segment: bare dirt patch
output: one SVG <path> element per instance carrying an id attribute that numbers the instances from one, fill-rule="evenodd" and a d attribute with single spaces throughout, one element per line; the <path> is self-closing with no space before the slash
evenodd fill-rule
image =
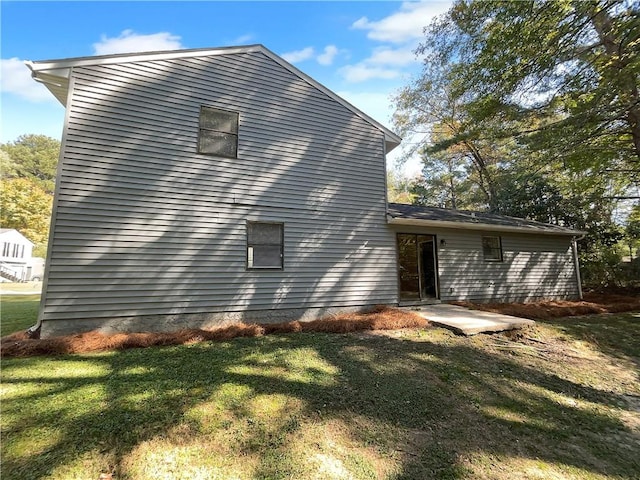
<path id="1" fill-rule="evenodd" d="M 489 303 L 481 304 L 469 302 L 452 302 L 456 305 L 478 310 L 498 313 L 537 320 L 538 319 L 548 319 L 584 315 L 608 313 L 619 313 L 640 310 L 640 296 L 593 293 L 587 293 L 582 300 L 552 300 L 522 303 Z"/>
<path id="2" fill-rule="evenodd" d="M 17 332 L 0 339 L 0 357 L 23 357 L 39 355 L 51 355 L 81 353 L 157 346 L 184 345 L 207 341 L 224 341 L 239 337 L 254 337 L 277 333 L 307 332 L 344 333 L 367 330 L 390 330 L 406 328 L 420 328 L 428 326 L 429 322 L 418 314 L 385 306 L 379 306 L 370 312 L 338 315 L 309 322 L 296 321 L 266 324 L 247 324 L 241 323 L 214 329 L 187 329 L 171 332 L 150 332 L 107 334 L 94 331 L 72 335 L 40 339 L 29 338 L 26 332 Z"/>

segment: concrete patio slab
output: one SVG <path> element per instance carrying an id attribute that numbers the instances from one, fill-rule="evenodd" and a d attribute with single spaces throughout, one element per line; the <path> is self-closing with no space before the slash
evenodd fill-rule
<path id="1" fill-rule="evenodd" d="M 528 327 L 536 323 L 532 320 L 501 314 L 468 309 L 463 307 L 446 304 L 436 304 L 432 305 L 423 305 L 409 308 L 433 323 L 444 327 L 456 332 L 467 336 L 485 332 L 497 332 Z"/>

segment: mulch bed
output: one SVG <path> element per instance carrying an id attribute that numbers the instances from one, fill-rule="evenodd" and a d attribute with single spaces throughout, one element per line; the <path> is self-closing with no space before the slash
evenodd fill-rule
<path id="1" fill-rule="evenodd" d="M 560 300 L 554 301 L 542 301 L 526 303 L 492 303 L 480 304 L 469 302 L 454 302 L 454 304 L 473 309 L 498 313 L 536 320 L 541 320 L 572 316 L 609 313 L 617 313 L 635 311 L 640 311 L 640 295 L 626 295 L 595 293 L 587 293 L 581 301 Z"/>
<path id="2" fill-rule="evenodd" d="M 395 330 L 405 328 L 423 328 L 429 325 L 428 321 L 416 313 L 380 305 L 370 312 L 346 314 L 308 322 L 295 321 L 278 323 L 250 324 L 240 323 L 213 329 L 186 329 L 173 332 L 151 332 L 104 334 L 97 331 L 45 339 L 32 339 L 23 331 L 0 338 L 0 357 L 26 357 L 31 356 L 82 353 L 157 346 L 182 345 L 208 341 L 224 341 L 239 337 L 253 337 L 279 333 L 310 332 L 344 333 L 368 330 Z M 494 303 L 480 304 L 468 302 L 452 302 L 457 305 L 479 310 L 506 314 L 535 320 L 594 314 L 640 311 L 640 295 L 628 295 L 589 293 L 580 301 L 559 300 L 524 303 Z"/>
<path id="3" fill-rule="evenodd" d="M 427 320 L 415 313 L 385 306 L 380 306 L 367 313 L 345 314 L 308 322 L 293 321 L 280 323 L 252 324 L 240 323 L 213 329 L 186 329 L 173 332 L 152 332 L 105 334 L 95 331 L 72 335 L 39 339 L 29 338 L 26 332 L 19 332 L 0 338 L 0 357 L 26 357 L 31 356 L 81 353 L 157 346 L 182 345 L 208 341 L 223 341 L 239 337 L 254 337 L 271 334 L 297 332 L 320 332 L 343 333 L 366 330 L 392 330 L 404 328 L 424 328 L 430 324 Z"/>

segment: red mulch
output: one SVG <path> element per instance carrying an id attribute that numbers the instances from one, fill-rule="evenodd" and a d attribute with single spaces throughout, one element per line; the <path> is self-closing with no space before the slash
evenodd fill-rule
<path id="1" fill-rule="evenodd" d="M 480 304 L 468 302 L 453 302 L 457 305 L 478 310 L 493 312 L 531 319 L 548 319 L 572 316 L 608 313 L 617 313 L 633 311 L 640 311 L 640 296 L 592 293 L 587 293 L 582 300 L 553 300 L 524 303 L 492 303 Z"/>
<path id="2" fill-rule="evenodd" d="M 32 339 L 24 332 L 19 332 L 0 338 L 0 357 L 25 357 L 30 356 L 81 353 L 159 346 L 191 344 L 206 341 L 223 341 L 238 337 L 253 337 L 276 333 L 305 332 L 320 332 L 343 333 L 364 330 L 391 330 L 405 328 L 424 328 L 430 323 L 419 314 L 379 305 L 372 312 L 347 314 L 306 322 L 295 321 L 282 323 L 262 324 L 248 324 L 240 323 L 208 330 L 198 329 L 188 329 L 171 332 L 152 332 L 105 334 L 95 331 L 66 336 L 54 337 L 46 339 Z"/>

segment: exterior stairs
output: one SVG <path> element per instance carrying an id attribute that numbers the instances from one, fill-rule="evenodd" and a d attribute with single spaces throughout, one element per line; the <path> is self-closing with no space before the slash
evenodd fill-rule
<path id="1" fill-rule="evenodd" d="M 13 282 L 20 282 L 22 279 L 18 276 L 17 276 L 15 271 L 5 263 L 0 263 L 0 277 L 6 281 Z"/>

